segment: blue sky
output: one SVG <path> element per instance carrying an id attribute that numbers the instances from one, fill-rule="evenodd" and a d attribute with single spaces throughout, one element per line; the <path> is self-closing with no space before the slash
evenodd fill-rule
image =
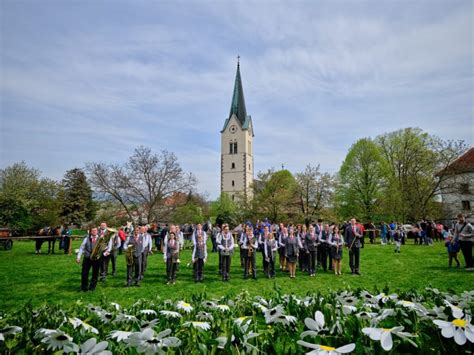
<path id="1" fill-rule="evenodd" d="M 417 127 L 447 139 L 461 139 L 474 143 L 473 122 L 473 1 L 290 1 L 154 1 L 4 1 L 0 3 L 1 28 L 0 79 L 0 168 L 21 160 L 41 170 L 44 176 L 60 180 L 66 170 L 83 166 L 86 161 L 124 162 L 138 145 L 147 145 L 157 152 L 164 149 L 174 152 L 185 170 L 193 172 L 198 179 L 198 190 L 215 199 L 220 190 L 220 130 L 229 112 L 236 66 L 236 56 L 241 55 L 241 71 L 248 114 L 252 116 L 255 131 L 254 158 L 256 171 L 282 165 L 294 172 L 302 171 L 307 164 L 320 164 L 323 171 L 336 172 L 351 145 L 359 138 L 377 135 L 405 127 Z"/>

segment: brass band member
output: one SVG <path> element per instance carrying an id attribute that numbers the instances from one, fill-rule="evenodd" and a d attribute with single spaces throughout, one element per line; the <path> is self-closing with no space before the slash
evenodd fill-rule
<path id="1" fill-rule="evenodd" d="M 202 229 L 201 223 L 198 227 L 193 236 L 193 242 L 194 246 L 192 256 L 192 260 L 194 268 L 195 276 L 195 282 L 202 282 L 203 278 L 203 267 L 207 260 L 207 237 L 206 233 Z"/>
<path id="2" fill-rule="evenodd" d="M 127 260 L 127 282 L 126 287 L 131 286 L 133 280 L 136 286 L 140 286 L 140 279 L 142 263 L 143 243 L 143 237 L 140 233 L 139 227 L 133 230 L 133 236 L 131 235 L 127 238 L 124 244 L 125 253 Z"/>
<path id="3" fill-rule="evenodd" d="M 100 280 L 105 282 L 106 281 L 107 271 L 107 265 L 109 261 L 110 257 L 110 251 L 108 248 L 109 243 L 110 239 L 110 234 L 107 228 L 107 223 L 103 222 L 102 222 L 98 231 L 99 240 L 102 239 L 105 243 L 107 247 L 107 248 L 104 253 L 100 253 L 99 266 L 99 270 Z"/>
<path id="4" fill-rule="evenodd" d="M 311 277 L 314 277 L 316 274 L 317 251 L 317 249 L 319 244 L 318 237 L 315 232 L 314 226 L 310 225 L 309 229 L 309 233 L 306 234 L 305 241 L 305 246 L 308 257 L 308 272 Z"/>
<path id="5" fill-rule="evenodd" d="M 309 268 L 308 265 L 308 254 L 306 248 L 306 246 L 304 242 L 307 234 L 307 229 L 306 225 L 300 225 L 300 223 L 297 227 L 297 236 L 300 240 L 302 244 L 303 247 L 300 251 L 298 260 L 300 271 L 305 272 L 307 272 Z"/>
<path id="6" fill-rule="evenodd" d="M 286 265 L 287 267 L 286 258 L 286 240 L 288 237 L 288 229 L 282 224 L 280 224 L 279 238 L 278 242 L 280 247 L 279 249 L 280 259 L 280 270 L 285 271 L 286 271 Z"/>
<path id="7" fill-rule="evenodd" d="M 346 226 L 345 231 L 344 239 L 347 246 L 349 250 L 349 263 L 351 270 L 352 274 L 360 275 L 359 262 L 360 264 L 360 256 L 361 240 L 363 236 L 359 227 L 356 223 L 356 218 L 351 219 L 350 224 Z"/>
<path id="8" fill-rule="evenodd" d="M 164 261 L 166 262 L 167 274 L 168 281 L 167 284 L 175 284 L 176 280 L 176 274 L 179 258 L 180 245 L 174 232 L 170 232 L 167 240 L 164 247 Z"/>
<path id="9" fill-rule="evenodd" d="M 228 224 L 224 224 L 223 229 L 220 235 L 218 248 L 220 252 L 222 263 L 222 281 L 228 281 L 229 279 L 231 261 L 231 257 L 233 253 L 234 249 L 234 242 L 232 234 L 229 232 L 229 228 Z"/>
<path id="10" fill-rule="evenodd" d="M 278 247 L 278 242 L 274 237 L 274 233 L 270 233 L 266 239 L 264 241 L 264 248 L 263 246 L 265 258 L 267 262 L 267 266 L 266 275 L 269 278 L 274 278 L 275 276 L 275 258 Z"/>
<path id="11" fill-rule="evenodd" d="M 259 250 L 260 250 L 262 254 L 263 268 L 265 274 L 269 273 L 268 272 L 268 262 L 266 257 L 265 256 L 265 251 L 264 246 L 265 242 L 268 238 L 270 233 L 269 232 L 269 227 L 265 225 L 264 229 L 263 234 L 259 234 L 258 241 Z"/>
<path id="12" fill-rule="evenodd" d="M 256 265 L 256 255 L 258 247 L 258 240 L 254 237 L 254 233 L 252 227 L 248 226 L 246 229 L 246 233 L 242 236 L 242 245 L 241 247 L 243 251 L 245 258 L 244 275 L 244 279 L 247 279 L 249 274 L 252 274 L 253 279 L 256 279 L 256 272 L 257 274 Z"/>
<path id="13" fill-rule="evenodd" d="M 121 240 L 117 232 L 113 232 L 113 230 L 109 229 L 109 232 L 113 233 L 110 238 L 108 245 L 108 250 L 110 251 L 110 255 L 104 259 L 105 263 L 105 272 L 106 276 L 108 274 L 108 270 L 109 262 L 110 260 L 112 263 L 112 276 L 116 276 L 116 262 L 120 247 L 121 247 Z"/>
<path id="14" fill-rule="evenodd" d="M 85 292 L 89 290 L 94 291 L 96 287 L 98 279 L 99 271 L 99 260 L 92 257 L 93 251 L 97 250 L 98 239 L 99 240 L 97 227 L 94 226 L 90 228 L 90 234 L 85 237 L 80 247 L 79 251 L 77 255 L 76 261 L 79 265 L 81 261 L 81 256 L 84 256 L 82 264 L 81 290 Z M 92 277 L 88 286 L 89 272 L 92 267 Z"/>
<path id="15" fill-rule="evenodd" d="M 335 275 L 341 275 L 341 264 L 343 249 L 344 241 L 342 236 L 339 231 L 339 227 L 335 226 L 333 231 L 330 236 L 329 241 L 331 246 L 331 250 L 333 267 Z"/>
<path id="16" fill-rule="evenodd" d="M 143 280 L 145 271 L 146 271 L 147 267 L 147 263 L 148 255 L 152 253 L 151 251 L 152 249 L 152 241 L 151 236 L 148 232 L 148 227 L 143 225 L 140 229 L 143 240 L 142 261 L 140 279 Z"/>
<path id="17" fill-rule="evenodd" d="M 299 251 L 302 247 L 301 243 L 296 235 L 295 235 L 293 227 L 289 227 L 289 234 L 286 240 L 285 250 L 288 267 L 290 274 L 290 278 L 295 278 L 296 267 L 296 263 L 299 255 Z"/>

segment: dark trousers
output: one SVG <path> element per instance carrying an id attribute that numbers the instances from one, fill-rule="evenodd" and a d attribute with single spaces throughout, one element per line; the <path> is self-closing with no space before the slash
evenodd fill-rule
<path id="1" fill-rule="evenodd" d="M 318 247 L 318 250 L 322 250 L 320 252 L 320 262 L 323 269 L 325 272 L 327 269 L 327 257 L 328 257 L 327 253 L 327 249 L 325 244 L 323 244 Z"/>
<path id="2" fill-rule="evenodd" d="M 113 250 L 111 254 L 108 257 L 104 257 L 105 267 L 105 275 L 108 275 L 109 260 L 110 261 L 112 262 L 112 274 L 115 275 L 116 273 L 116 263 L 118 254 L 118 250 Z"/>
<path id="3" fill-rule="evenodd" d="M 349 249 L 349 264 L 352 272 L 359 272 L 360 253 L 360 249 L 355 247 Z"/>
<path id="4" fill-rule="evenodd" d="M 449 266 L 453 266 L 452 265 L 453 258 L 456 262 L 457 266 L 461 265 L 460 264 L 460 263 L 457 257 L 457 252 L 452 252 L 450 253 L 449 254 L 449 263 L 448 261 Z"/>
<path id="5" fill-rule="evenodd" d="M 465 261 L 466 267 L 467 268 L 472 268 L 473 266 L 472 247 L 472 241 L 459 241 L 461 250 Z"/>
<path id="6" fill-rule="evenodd" d="M 219 275 L 222 275 L 222 256 L 219 252 L 218 257 L 218 271 Z"/>
<path id="7" fill-rule="evenodd" d="M 332 266 L 332 257 L 331 248 L 330 246 L 326 246 L 326 253 L 328 260 L 328 270 L 332 270 L 333 269 Z"/>
<path id="8" fill-rule="evenodd" d="M 306 271 L 308 270 L 308 266 L 307 253 L 303 250 L 302 250 L 299 255 L 298 260 L 299 265 L 300 269 L 300 271 Z"/>
<path id="9" fill-rule="evenodd" d="M 99 272 L 101 280 L 105 280 L 107 275 L 108 264 L 110 259 L 110 255 L 106 256 L 101 256 L 99 264 Z"/>
<path id="10" fill-rule="evenodd" d="M 65 236 L 63 240 L 63 246 L 64 254 L 68 254 L 69 250 L 70 242 L 71 240 L 69 236 Z"/>
<path id="11" fill-rule="evenodd" d="M 168 281 L 173 281 L 173 283 L 176 279 L 176 276 L 177 264 L 178 263 L 174 262 L 172 257 L 168 257 L 166 262 L 167 268 L 167 273 Z"/>
<path id="12" fill-rule="evenodd" d="M 253 278 L 256 278 L 256 256 L 255 249 L 252 254 L 252 255 L 249 256 L 247 251 L 247 255 L 245 259 L 244 276 L 244 278 L 247 278 L 250 270 L 252 273 Z M 251 271 L 250 269 L 251 267 Z"/>
<path id="13" fill-rule="evenodd" d="M 240 248 L 239 252 L 240 260 L 241 267 L 244 267 L 245 266 L 245 262 L 247 253 L 247 249 Z"/>
<path id="14" fill-rule="evenodd" d="M 141 269 L 141 273 L 140 275 L 142 280 L 145 272 L 146 272 L 147 266 L 148 251 L 144 251 L 142 254 L 141 259 L 141 264 L 142 264 Z"/>
<path id="15" fill-rule="evenodd" d="M 275 275 L 275 262 L 274 257 L 269 257 L 267 263 L 267 269 L 266 273 L 267 277 L 274 277 Z"/>
<path id="16" fill-rule="evenodd" d="M 262 262 L 263 260 L 262 264 L 265 275 L 266 273 L 267 275 L 268 263 L 265 257 L 264 247 L 262 245 L 261 255 L 262 253 Z"/>
<path id="17" fill-rule="evenodd" d="M 91 290 L 91 291 L 95 289 L 97 284 L 99 271 L 99 260 L 92 260 L 89 258 L 84 258 L 83 261 L 82 266 L 81 289 L 84 291 Z M 92 276 L 89 286 L 88 283 L 89 273 L 91 268 L 92 268 Z"/>
<path id="18" fill-rule="evenodd" d="M 312 274 L 316 274 L 316 269 L 317 255 L 317 251 L 316 249 L 312 251 L 309 251 L 308 256 L 308 271 L 310 275 Z"/>
<path id="19" fill-rule="evenodd" d="M 139 284 L 139 279 L 141 272 L 141 255 L 139 256 L 134 256 L 133 259 L 134 262 L 132 266 L 127 265 L 127 284 L 130 285 L 133 281 L 137 284 Z"/>
<path id="20" fill-rule="evenodd" d="M 195 272 L 195 280 L 198 281 L 202 281 L 203 277 L 202 278 L 203 273 L 204 259 L 200 258 L 197 258 L 194 264 Z"/>
<path id="21" fill-rule="evenodd" d="M 223 280 L 228 280 L 229 278 L 230 271 L 231 257 L 230 255 L 221 255 L 222 269 L 222 274 Z"/>
<path id="22" fill-rule="evenodd" d="M 37 253 L 41 252 L 41 247 L 43 243 L 44 240 L 42 238 L 38 238 L 37 240 L 36 238 L 35 245 L 35 250 Z"/>
<path id="23" fill-rule="evenodd" d="M 218 251 L 217 246 L 217 242 L 215 236 L 213 236 L 212 238 L 211 236 L 212 247 L 212 251 L 213 253 Z"/>
<path id="24" fill-rule="evenodd" d="M 55 244 L 56 242 L 56 238 L 52 238 L 48 239 L 48 254 L 52 253 L 52 254 L 56 253 L 54 251 Z"/>

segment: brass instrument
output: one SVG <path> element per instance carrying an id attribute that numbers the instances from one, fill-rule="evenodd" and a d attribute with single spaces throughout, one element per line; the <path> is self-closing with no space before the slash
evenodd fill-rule
<path id="1" fill-rule="evenodd" d="M 105 241 L 105 237 L 99 237 L 94 246 L 92 250 L 90 258 L 93 260 L 99 260 L 107 248 L 107 244 L 109 244 Z"/>
<path id="2" fill-rule="evenodd" d="M 249 242 L 248 249 L 248 257 L 252 257 L 254 252 L 253 237 L 252 239 L 252 243 L 250 239 L 248 239 L 248 244 Z"/>
<path id="3" fill-rule="evenodd" d="M 127 266 L 133 266 L 134 264 L 134 259 L 135 245 L 133 244 L 129 244 L 125 253 L 126 263 L 127 261 Z"/>

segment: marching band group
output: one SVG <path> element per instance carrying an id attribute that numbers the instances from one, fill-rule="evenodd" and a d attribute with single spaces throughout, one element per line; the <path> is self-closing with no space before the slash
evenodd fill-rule
<path id="1" fill-rule="evenodd" d="M 230 232 L 228 224 L 224 224 L 215 237 L 219 259 L 219 273 L 224 281 L 229 281 L 232 255 L 238 244 L 240 251 L 240 264 L 244 271 L 244 279 L 257 277 L 257 254 L 261 252 L 263 270 L 266 278 L 274 278 L 276 274 L 275 269 L 277 260 L 281 271 L 288 271 L 290 278 L 295 278 L 297 265 L 311 277 L 315 276 L 319 264 L 325 272 L 328 268 L 336 275 L 341 275 L 341 262 L 344 247 L 348 248 L 350 268 L 353 274 L 359 275 L 359 262 L 362 234 L 361 229 L 353 218 L 341 234 L 338 225 L 323 225 L 320 219 L 317 224 L 306 226 L 281 225 L 275 230 L 267 224 L 262 231 L 248 223 L 236 237 Z M 147 226 L 136 227 L 122 244 L 116 229 L 108 228 L 104 222 L 98 227 L 92 227 L 80 246 L 76 261 L 79 265 L 82 259 L 82 276 L 81 287 L 82 291 L 95 290 L 99 278 L 104 281 L 108 273 L 109 262 L 112 261 L 112 275 L 116 275 L 116 262 L 120 247 L 124 249 L 127 266 L 126 286 L 140 286 L 147 268 L 147 260 L 152 251 L 152 239 Z M 184 237 L 178 226 L 171 225 L 163 241 L 163 257 L 166 264 L 167 284 L 175 284 L 180 260 L 180 253 L 184 246 Z M 207 233 L 199 223 L 192 235 L 192 260 L 195 282 L 202 282 L 204 267 L 208 259 L 207 244 Z M 92 268 L 92 277 L 89 283 L 89 274 Z"/>

